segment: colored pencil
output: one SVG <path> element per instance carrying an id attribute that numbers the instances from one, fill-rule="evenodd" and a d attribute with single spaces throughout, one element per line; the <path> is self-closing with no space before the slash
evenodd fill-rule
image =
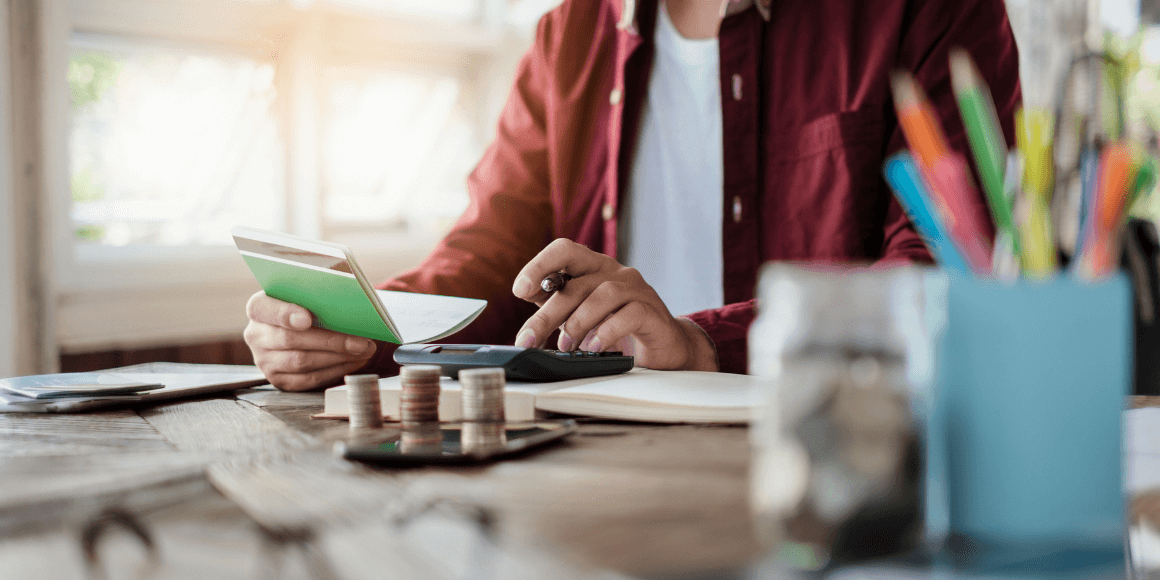
<path id="1" fill-rule="evenodd" d="M 967 52 L 961 49 L 952 49 L 950 56 L 951 81 L 983 189 L 986 196 L 997 231 L 1010 233 L 1014 250 L 1018 252 L 1011 207 L 1004 194 L 1004 174 L 1007 155 L 1007 148 L 990 92 Z"/>
<path id="2" fill-rule="evenodd" d="M 898 71 L 892 75 L 892 87 L 899 123 L 912 153 L 921 168 L 929 168 L 950 151 L 946 138 L 937 119 L 937 115 L 921 88 L 909 73 Z"/>
<path id="3" fill-rule="evenodd" d="M 884 173 L 888 184 L 894 192 L 901 205 L 937 262 L 947 269 L 967 274 L 972 273 L 959 250 L 955 247 L 947 225 L 941 216 L 941 211 L 928 189 L 911 155 L 905 151 L 889 157 L 885 163 Z"/>

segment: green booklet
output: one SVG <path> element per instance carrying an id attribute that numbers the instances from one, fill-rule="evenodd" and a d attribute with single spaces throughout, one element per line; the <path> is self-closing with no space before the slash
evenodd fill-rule
<path id="1" fill-rule="evenodd" d="M 235 227 L 232 234 L 238 249 L 267 295 L 288 302 L 301 305 L 314 314 L 316 326 L 335 331 L 400 344 L 433 341 L 450 335 L 465 327 L 481 313 L 487 304 L 485 300 L 379 290 L 369 283 L 346 246 L 253 228 Z"/>

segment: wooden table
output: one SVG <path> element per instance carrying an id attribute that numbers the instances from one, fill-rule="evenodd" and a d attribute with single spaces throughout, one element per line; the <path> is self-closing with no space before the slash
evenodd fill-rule
<path id="1" fill-rule="evenodd" d="M 0 578 L 79 578 L 104 566 L 112 577 L 134 577 L 138 568 L 160 570 L 158 577 L 205 578 L 301 577 L 306 578 L 459 577 L 488 549 L 506 576 L 544 577 L 612 570 L 630 574 L 665 575 L 738 567 L 760 553 L 748 519 L 748 430 L 722 426 L 667 426 L 587 421 L 569 442 L 536 455 L 483 468 L 375 469 L 337 459 L 330 449 L 349 434 L 346 422 L 309 418 L 323 408 L 321 393 L 284 393 L 263 386 L 238 392 L 236 396 L 179 402 L 153 408 L 74 415 L 0 414 Z M 89 565 L 82 549 L 86 528 L 95 537 L 97 562 Z M 481 513 L 495 517 L 495 540 L 489 540 L 477 522 Z M 138 524 L 154 543 L 154 553 L 127 530 Z"/>
<path id="2" fill-rule="evenodd" d="M 109 578 L 400 578 L 465 577 L 476 566 L 502 577 L 579 578 L 603 570 L 659 577 L 737 569 L 762 553 L 752 533 L 748 504 L 748 430 L 721 426 L 673 426 L 587 421 L 568 443 L 528 457 L 480 468 L 375 469 L 337 459 L 330 449 L 349 434 L 346 422 L 309 418 L 323 408 L 321 393 L 284 393 L 261 386 L 224 397 L 178 402 L 152 408 L 77 415 L 0 414 L 0 578 L 97 578 L 107 568 Z M 1133 523 L 1149 517 L 1160 528 L 1160 494 L 1144 494 L 1133 501 Z M 85 530 L 95 537 L 95 564 L 84 557 Z M 126 530 L 138 525 L 154 544 L 152 551 Z M 1131 406 L 1160 406 L 1160 398 L 1136 398 Z M 493 537 L 486 530 L 484 514 L 495 522 Z"/>

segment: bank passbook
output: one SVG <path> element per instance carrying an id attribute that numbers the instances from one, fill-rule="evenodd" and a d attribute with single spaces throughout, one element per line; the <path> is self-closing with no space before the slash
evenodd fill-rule
<path id="1" fill-rule="evenodd" d="M 512 346 L 488 345 L 411 344 L 401 346 L 395 351 L 394 360 L 400 364 L 428 364 L 440 366 L 444 375 L 457 379 L 460 370 L 476 368 L 504 368 L 506 380 L 532 382 L 551 382 L 624 373 L 632 369 L 634 365 L 634 358 L 619 352 L 560 351 Z"/>
<path id="2" fill-rule="evenodd" d="M 268 296 L 302 306 L 313 314 L 316 327 L 398 344 L 430 342 L 450 335 L 465 327 L 483 311 L 487 304 L 484 300 L 375 289 L 361 270 L 349 248 L 343 245 L 254 228 L 236 227 L 231 230 L 238 250 Z"/>

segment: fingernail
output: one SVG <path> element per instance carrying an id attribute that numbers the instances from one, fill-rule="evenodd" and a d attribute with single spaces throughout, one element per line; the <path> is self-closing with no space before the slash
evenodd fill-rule
<path id="1" fill-rule="evenodd" d="M 588 346 L 586 350 L 590 352 L 602 352 L 602 342 L 598 336 L 593 336 L 590 341 Z"/>
<path id="2" fill-rule="evenodd" d="M 302 329 L 311 325 L 312 321 L 310 316 L 308 314 L 300 312 L 291 313 L 290 320 L 291 326 L 296 329 Z"/>
<path id="3" fill-rule="evenodd" d="M 520 275 L 513 285 L 513 294 L 518 297 L 524 297 L 532 295 L 534 292 L 535 287 L 530 279 L 525 275 Z"/>
<path id="4" fill-rule="evenodd" d="M 523 330 L 518 334 L 515 342 L 516 346 L 523 348 L 533 348 L 536 344 L 536 336 L 533 329 L 528 328 Z"/>
<path id="5" fill-rule="evenodd" d="M 573 350 L 574 342 L 570 335 L 565 331 L 561 329 L 559 344 L 560 351 L 569 351 Z"/>
<path id="6" fill-rule="evenodd" d="M 366 353 L 372 346 L 371 342 L 366 340 L 354 337 L 349 337 L 346 341 L 346 349 L 349 353 L 358 355 Z"/>

